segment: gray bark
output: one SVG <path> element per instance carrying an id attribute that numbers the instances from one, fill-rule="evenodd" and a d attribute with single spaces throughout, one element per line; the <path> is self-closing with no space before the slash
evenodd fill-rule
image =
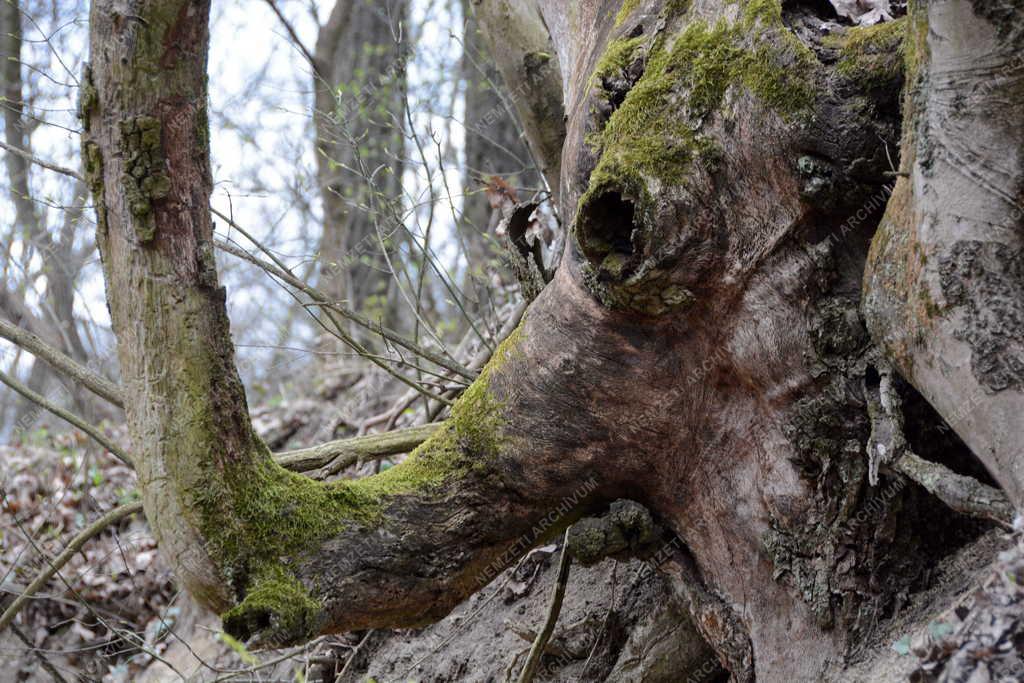
<path id="1" fill-rule="evenodd" d="M 368 2 L 364 0 L 338 0 L 317 39 L 314 64 L 315 118 L 318 172 L 324 215 L 324 230 L 321 242 L 319 288 L 336 299 L 392 325 L 389 290 L 393 281 L 381 252 L 406 238 L 396 218 L 402 203 L 401 184 L 404 151 L 405 65 L 408 55 L 408 1 Z"/>
<path id="2" fill-rule="evenodd" d="M 908 51 L 913 54 L 911 80 L 906 94 L 900 176 L 874 243 L 865 281 L 865 309 L 872 332 L 899 368 L 982 460 L 1016 505 L 1024 503 L 1024 269 L 1024 52 L 1024 11 L 1019 2 L 990 3 L 944 0 L 914 5 Z"/>

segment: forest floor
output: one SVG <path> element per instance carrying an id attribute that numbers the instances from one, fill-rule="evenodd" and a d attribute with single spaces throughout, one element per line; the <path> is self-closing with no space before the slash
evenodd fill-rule
<path id="1" fill-rule="evenodd" d="M 22 612 L 15 631 L 0 633 L 0 679 L 15 681 L 101 681 L 108 683 L 172 681 L 273 681 L 480 682 L 515 680 L 538 627 L 544 622 L 561 550 L 558 543 L 538 548 L 439 623 L 421 630 L 381 631 L 326 637 L 296 651 L 253 653 L 221 637 L 217 618 L 200 610 L 177 589 L 143 517 L 136 514 L 92 540 Z M 991 531 L 944 559 L 856 651 L 848 681 L 900 681 L 916 670 L 921 681 L 929 680 L 971 649 L 963 644 L 998 642 L 1024 604 L 1024 555 L 1019 542 L 1004 532 Z M 666 578 L 645 562 L 608 560 L 590 568 L 573 567 L 561 614 L 537 681 L 680 682 L 674 663 L 694 656 L 692 641 Z M 72 536 L 101 514 L 136 497 L 134 471 L 89 444 L 82 433 L 40 429 L 24 435 L 17 445 L 0 447 L 4 473 L 0 519 L 0 601 L 9 602 Z M 276 449 L 305 446 L 323 436 L 323 413 L 314 402 L 299 401 L 257 411 L 256 424 Z M 724 680 L 713 658 L 687 681 Z M 963 622 L 964 605 L 982 601 L 986 607 L 984 624 L 973 614 Z M 1008 664 L 989 680 L 1022 680 Z M 115 441 L 127 442 L 124 431 L 108 430 Z"/>

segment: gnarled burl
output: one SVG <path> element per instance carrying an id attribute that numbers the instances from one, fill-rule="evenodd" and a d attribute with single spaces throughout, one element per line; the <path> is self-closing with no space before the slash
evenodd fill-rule
<path id="1" fill-rule="evenodd" d="M 845 654 L 890 606 L 944 527 L 942 508 L 883 468 L 878 486 L 868 485 L 870 427 L 864 394 L 878 384 L 878 354 L 861 316 L 861 291 L 867 290 L 872 333 L 1019 503 L 1024 480 L 1012 445 L 1024 443 L 1019 362 L 1020 218 L 992 227 L 1020 197 L 1020 68 L 979 92 L 962 34 L 984 42 L 988 74 L 1018 55 L 1022 10 L 1008 2 L 1002 18 L 967 0 L 912 3 L 911 16 L 875 27 L 822 29 L 829 3 L 740 0 L 546 1 L 537 5 L 558 54 L 567 120 L 559 190 L 562 217 L 573 233 L 560 269 L 439 432 L 399 466 L 366 480 L 321 484 L 276 467 L 250 425 L 213 258 L 206 106 L 207 0 L 96 0 L 91 13 L 91 69 L 83 89 L 84 157 L 98 212 L 98 234 L 146 513 L 178 578 L 199 601 L 222 613 L 227 631 L 267 646 L 301 642 L 321 632 L 419 625 L 441 618 L 524 548 L 519 541 L 566 498 L 583 501 L 549 531 L 622 497 L 640 502 L 683 543 L 691 588 L 718 607 L 693 609 L 699 628 L 739 680 L 808 680 L 840 675 Z M 1008 108 L 977 133 L 973 116 L 948 108 L 960 93 Z M 981 182 L 992 192 L 993 207 L 965 206 L 959 216 L 946 189 Z M 954 419 L 956 408 L 976 386 L 980 405 L 998 407 L 993 422 Z M 887 203 L 886 225 L 873 247 L 871 280 L 862 282 L 870 242 Z M 980 134 L 977 164 L 961 163 L 959 144 Z M 988 131 L 1015 141 L 1011 151 L 988 144 Z M 909 74 L 905 120 L 899 107 L 904 73 Z M 930 319 L 910 338 L 897 331 Z"/>

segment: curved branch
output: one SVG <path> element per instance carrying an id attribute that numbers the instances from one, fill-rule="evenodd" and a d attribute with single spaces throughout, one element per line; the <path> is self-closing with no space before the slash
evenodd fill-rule
<path id="1" fill-rule="evenodd" d="M 0 336 L 6 339 L 43 360 L 56 370 L 66 375 L 100 397 L 119 407 L 124 407 L 124 401 L 120 387 L 98 374 L 81 365 L 64 353 L 50 345 L 34 334 L 0 318 Z"/>
<path id="2" fill-rule="evenodd" d="M 0 381 L 28 400 L 42 407 L 56 416 L 69 423 L 86 433 L 117 458 L 127 465 L 132 466 L 132 462 L 127 453 L 111 441 L 97 428 L 70 412 L 60 407 L 32 390 L 14 378 L 0 371 Z"/>
<path id="3" fill-rule="evenodd" d="M 7 628 L 28 601 L 80 551 L 88 541 L 101 533 L 108 527 L 131 515 L 141 512 L 143 507 L 141 501 L 120 506 L 106 513 L 77 534 L 57 557 L 52 560 L 48 564 L 0 616 L 0 632 Z"/>

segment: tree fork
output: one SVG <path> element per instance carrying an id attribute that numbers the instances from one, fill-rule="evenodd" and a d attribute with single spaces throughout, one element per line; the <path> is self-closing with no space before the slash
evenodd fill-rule
<path id="1" fill-rule="evenodd" d="M 205 110 L 206 2 L 135 0 L 128 15 L 114 0 L 99 0 L 92 9 L 92 86 L 86 87 L 84 153 L 100 213 L 98 233 L 147 517 L 178 577 L 199 601 L 223 613 L 227 631 L 260 644 L 280 646 L 332 631 L 417 625 L 437 620 L 538 542 L 620 497 L 637 501 L 685 544 L 687 569 L 676 573 L 702 585 L 690 593 L 695 619 L 738 679 L 840 680 L 846 652 L 914 575 L 913 563 L 900 574 L 885 573 L 887 551 L 917 562 L 930 529 L 946 520 L 925 494 L 905 486 L 884 506 L 880 489 L 869 485 L 866 452 L 870 426 L 862 388 L 874 351 L 859 313 L 862 267 L 891 180 L 884 141 L 898 138 L 901 62 L 884 58 L 900 49 L 907 20 L 873 30 L 850 29 L 830 39 L 801 39 L 818 18 L 776 0 L 611 1 L 545 2 L 541 10 L 559 53 L 568 122 L 560 185 L 561 215 L 576 228 L 563 264 L 436 434 L 400 465 L 366 479 L 322 485 L 276 466 L 249 424 L 213 263 Z"/>

